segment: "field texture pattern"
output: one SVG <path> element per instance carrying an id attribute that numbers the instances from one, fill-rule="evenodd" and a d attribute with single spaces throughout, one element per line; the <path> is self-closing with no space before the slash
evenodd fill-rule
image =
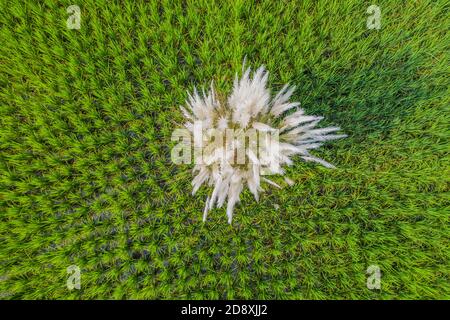
<path id="1" fill-rule="evenodd" d="M 449 164 L 449 1 L 266 1 L 0 1 L 0 299 L 252 299 L 450 299 Z M 235 74 L 240 74 L 244 57 L 254 69 L 263 63 L 270 72 L 269 82 L 274 93 L 286 82 L 298 85 L 292 100 L 300 101 L 307 114 L 325 116 L 322 126 L 338 125 L 348 137 L 325 145 L 314 154 L 336 165 L 335 170 L 297 160 L 286 172 L 296 184 L 288 187 L 281 177 L 272 177 L 283 189 L 267 187 L 257 203 L 248 190 L 243 193 L 230 227 L 224 209 L 212 209 L 205 224 L 201 216 L 209 188 L 202 188 L 195 196 L 191 196 L 192 165 L 174 165 L 170 157 L 172 132 L 184 122 L 178 106 L 184 104 L 188 90 L 215 82 L 216 89 L 223 97 L 230 92 Z M 373 3 L 381 8 L 381 29 L 367 29 L 367 9 Z M 381 289 L 367 288 L 367 268 L 373 264 L 381 269 Z M 67 288 L 67 266 L 76 265 L 81 271 L 80 290 Z M 68 6 L 79 5 L 81 17 L 80 29 L 67 28 Z"/>

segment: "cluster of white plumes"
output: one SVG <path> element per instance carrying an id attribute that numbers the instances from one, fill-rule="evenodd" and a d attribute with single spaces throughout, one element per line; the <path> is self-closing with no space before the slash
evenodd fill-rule
<path id="1" fill-rule="evenodd" d="M 219 101 L 212 84 L 209 92 L 200 95 L 195 88 L 193 95 L 188 93 L 187 108 L 180 107 L 187 121 L 184 125 L 194 137 L 194 150 L 201 150 L 203 157 L 196 161 L 193 171 L 196 175 L 192 182 L 194 195 L 203 183 L 213 187 L 212 194 L 207 198 L 202 220 L 205 221 L 209 210 L 215 206 L 220 208 L 227 201 L 227 210 L 228 224 L 232 221 L 234 207 L 240 199 L 240 195 L 246 184 L 258 202 L 260 192 L 264 191 L 261 186 L 262 182 L 278 187 L 279 185 L 265 177 L 272 174 L 284 175 L 282 165 L 292 165 L 291 156 L 298 155 L 304 160 L 318 162 L 326 167 L 333 168 L 331 164 L 310 154 L 310 150 L 318 148 L 326 141 L 345 137 L 345 134 L 334 134 L 340 127 L 315 128 L 323 117 L 306 115 L 297 102 L 288 101 L 296 88 L 287 84 L 272 98 L 267 85 L 268 73 L 262 65 L 251 77 L 251 69 L 247 68 L 240 80 L 236 74 L 232 92 L 226 101 Z M 238 150 L 244 150 L 245 158 L 244 163 L 236 161 Z M 259 133 L 264 138 L 251 139 L 250 131 Z M 224 140 L 218 139 L 218 134 L 223 134 Z M 246 134 L 250 141 L 246 148 Z M 289 184 L 293 183 L 289 178 L 284 179 Z M 230 129 L 235 135 L 228 136 Z M 257 151 L 250 146 L 257 146 Z"/>

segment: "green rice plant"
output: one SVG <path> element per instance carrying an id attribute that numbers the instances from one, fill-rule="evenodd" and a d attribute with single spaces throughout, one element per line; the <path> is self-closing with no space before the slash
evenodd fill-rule
<path id="1" fill-rule="evenodd" d="M 449 173 L 448 5 L 446 1 L 341 1 L 167 1 L 1 1 L 0 7 L 0 299 L 419 299 L 450 299 Z M 270 89 L 275 93 L 287 82 L 298 85 L 292 100 L 300 102 L 307 115 L 324 115 L 323 127 L 338 124 L 349 137 L 321 147 L 315 154 L 337 166 L 332 170 L 297 160 L 286 172 L 295 185 L 269 191 L 256 203 L 248 190 L 243 192 L 230 227 L 221 208 L 210 211 L 207 224 L 201 221 L 205 198 L 213 189 L 203 188 L 192 197 L 192 165 L 175 165 L 170 159 L 172 131 L 184 122 L 179 108 L 195 85 L 200 88 L 213 78 L 218 94 L 230 93 L 235 73 L 240 72 L 245 55 L 253 68 L 264 64 L 271 73 Z M 381 9 L 381 28 L 367 28 L 367 8 L 374 3 Z M 369 290 L 367 269 L 374 264 L 381 272 L 381 288 Z M 80 6 L 80 29 L 68 29 L 69 5 Z M 79 267 L 80 289 L 68 289 L 68 266 Z"/>

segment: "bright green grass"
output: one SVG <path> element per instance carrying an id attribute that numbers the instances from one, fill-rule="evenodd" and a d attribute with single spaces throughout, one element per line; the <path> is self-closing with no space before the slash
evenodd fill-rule
<path id="1" fill-rule="evenodd" d="M 294 1 L 196 1 L 130 2 L 84 1 L 48 1 L 1 1 L 0 36 L 0 295 L 2 299 L 35 298 L 69 299 L 168 298 L 386 299 L 450 298 L 449 165 L 449 68 L 448 6 L 445 1 Z M 191 196 L 191 165 L 175 166 L 170 161 L 171 132 L 183 122 L 177 105 L 185 103 L 186 91 L 214 80 L 222 94 L 229 92 L 235 72 L 239 72 L 245 55 L 253 68 L 265 63 L 270 72 L 271 87 L 276 91 L 286 82 L 299 85 L 293 99 L 300 101 L 308 114 L 325 115 L 324 125 L 339 125 L 349 137 L 325 146 L 315 154 L 336 165 L 336 171 L 298 160 L 287 172 L 297 184 L 280 190 L 269 187 L 258 204 L 246 190 L 236 211 L 232 227 L 227 224 L 224 208 L 211 211 L 207 223 L 201 222 L 204 203 L 211 190 L 204 188 L 195 196 Z M 367 8 L 371 3 L 381 6 L 382 26 L 380 31 L 366 29 Z M 366 270 L 372 263 L 382 268 L 381 291 L 366 288 Z M 66 284 L 68 265 L 78 265 L 82 271 L 81 290 L 68 291 Z M 66 29 L 67 7 L 73 3 L 81 6 L 81 30 Z"/>

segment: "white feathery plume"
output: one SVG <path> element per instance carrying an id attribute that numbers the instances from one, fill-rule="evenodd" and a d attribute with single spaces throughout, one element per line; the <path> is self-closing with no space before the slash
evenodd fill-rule
<path id="1" fill-rule="evenodd" d="M 200 161 L 196 162 L 193 170 L 196 174 L 192 182 L 194 194 L 205 183 L 213 188 L 212 194 L 207 199 L 203 214 L 204 222 L 210 209 L 222 207 L 226 201 L 228 222 L 231 224 L 234 208 L 245 185 L 246 185 L 257 201 L 262 190 L 261 181 L 281 189 L 281 186 L 261 175 L 284 174 L 283 165 L 292 165 L 292 156 L 298 155 L 305 161 L 317 162 L 328 168 L 335 168 L 331 164 L 310 154 L 310 150 L 318 148 L 326 141 L 347 137 L 343 134 L 331 134 L 341 129 L 339 127 L 315 128 L 323 117 L 306 115 L 298 102 L 289 102 L 290 98 L 296 88 L 287 84 L 271 99 L 271 94 L 267 87 L 268 73 L 262 65 L 250 77 L 251 69 L 246 69 L 241 78 L 236 75 L 232 92 L 223 104 L 219 102 L 212 82 L 208 93 L 199 94 L 196 88 L 192 94 L 188 93 L 187 108 L 180 107 L 186 120 L 185 127 L 194 137 L 194 147 L 201 148 L 203 156 Z M 247 148 L 245 138 L 252 130 L 259 134 L 266 133 L 265 139 L 257 139 L 258 153 L 253 147 L 251 138 Z M 243 146 L 244 148 L 245 162 L 236 162 L 236 155 Z M 201 124 L 200 139 L 195 139 L 195 124 Z M 291 186 L 294 182 L 286 177 L 285 181 Z M 231 128 L 236 136 L 227 136 Z M 274 140 L 271 134 L 275 132 L 279 134 Z M 244 145 L 238 137 L 244 137 Z M 221 135 L 222 139 L 217 139 L 217 135 Z"/>

